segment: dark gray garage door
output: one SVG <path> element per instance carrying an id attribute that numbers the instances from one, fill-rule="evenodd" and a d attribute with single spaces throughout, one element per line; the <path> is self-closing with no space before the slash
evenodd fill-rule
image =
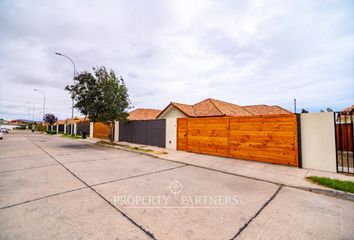
<path id="1" fill-rule="evenodd" d="M 164 119 L 157 120 L 148 120 L 130 121 L 126 123 L 119 123 L 119 140 L 128 142 L 141 144 L 154 146 L 165 147 L 166 131 L 166 123 Z"/>
<path id="2" fill-rule="evenodd" d="M 62 124 L 60 124 L 59 126 L 58 124 L 58 129 L 59 127 L 58 132 L 64 132 L 64 127 L 66 127 Z"/>
<path id="3" fill-rule="evenodd" d="M 89 135 L 90 131 L 90 122 L 86 121 L 88 122 L 81 122 L 77 123 L 77 134 L 80 135 L 81 135 L 82 132 L 86 132 L 87 135 Z"/>

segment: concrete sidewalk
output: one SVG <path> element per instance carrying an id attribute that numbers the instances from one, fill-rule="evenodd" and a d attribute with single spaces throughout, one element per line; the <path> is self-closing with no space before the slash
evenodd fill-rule
<path id="1" fill-rule="evenodd" d="M 290 187 L 301 188 L 313 191 L 318 191 L 327 194 L 339 196 L 345 194 L 344 198 L 354 199 L 354 194 L 345 193 L 312 183 L 305 178 L 308 176 L 316 176 L 327 177 L 337 179 L 354 181 L 354 176 L 328 172 L 284 166 L 253 161 L 242 160 L 238 159 L 206 155 L 168 149 L 125 142 L 114 142 L 119 145 L 114 147 L 131 151 L 139 152 L 139 150 L 135 150 L 132 148 L 137 147 L 141 149 L 152 150 L 150 151 L 140 151 L 141 153 L 153 156 L 158 158 L 199 167 L 201 167 L 240 176 L 269 182 L 279 184 Z M 95 139 L 87 139 L 86 142 L 94 143 L 101 140 Z"/>

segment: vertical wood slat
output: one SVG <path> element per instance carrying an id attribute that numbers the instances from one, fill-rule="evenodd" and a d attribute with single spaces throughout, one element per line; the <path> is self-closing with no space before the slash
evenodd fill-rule
<path id="1" fill-rule="evenodd" d="M 206 154 L 267 162 L 294 166 L 298 166 L 297 117 L 293 114 L 286 114 L 284 115 L 270 115 L 258 116 L 236 117 L 223 117 L 195 118 L 191 119 L 183 118 L 177 119 L 177 149 L 192 152 Z"/>
<path id="2" fill-rule="evenodd" d="M 94 124 L 93 133 L 93 137 L 96 138 L 105 139 L 109 139 L 109 132 L 110 130 L 108 126 L 101 122 L 95 122 Z"/>

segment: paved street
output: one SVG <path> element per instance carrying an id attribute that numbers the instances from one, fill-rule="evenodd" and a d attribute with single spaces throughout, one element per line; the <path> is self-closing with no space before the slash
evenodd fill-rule
<path id="1" fill-rule="evenodd" d="M 265 181 L 242 177 L 213 170 L 146 156 L 141 154 L 97 146 L 83 141 L 26 132 L 17 132 L 6 135 L 0 146 L 0 239 L 234 239 L 354 239 L 354 202 L 282 186 Z"/>

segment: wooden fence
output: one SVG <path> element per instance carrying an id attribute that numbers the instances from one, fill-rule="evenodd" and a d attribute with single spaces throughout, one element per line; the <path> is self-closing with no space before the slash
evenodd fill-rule
<path id="1" fill-rule="evenodd" d="M 298 166 L 297 120 L 295 114 L 287 114 L 285 115 L 251 116 L 243 117 L 220 117 L 198 118 L 181 118 L 177 119 L 177 149 L 191 152 L 221 156 L 266 162 L 287 165 Z"/>
<path id="2" fill-rule="evenodd" d="M 109 139 L 109 132 L 110 130 L 108 126 L 101 122 L 96 122 L 94 123 L 93 132 L 93 137 L 96 138 L 105 139 Z"/>

